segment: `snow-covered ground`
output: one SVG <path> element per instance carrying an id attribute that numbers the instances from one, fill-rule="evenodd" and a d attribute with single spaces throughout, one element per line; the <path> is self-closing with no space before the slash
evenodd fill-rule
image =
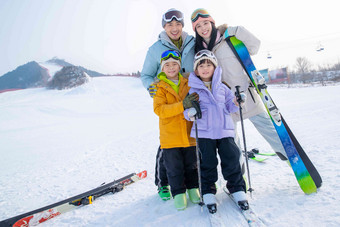
<path id="1" fill-rule="evenodd" d="M 104 196 L 95 201 L 93 205 L 83 207 L 49 220 L 42 226 L 210 226 L 206 213 L 201 213 L 200 207 L 189 202 L 187 210 L 180 212 L 175 210 L 172 200 L 164 202 L 158 197 L 154 183 L 154 170 L 156 150 L 159 144 L 158 135 L 158 117 L 153 113 L 152 102 L 138 78 L 103 77 L 93 79 L 87 85 L 69 90 L 58 91 L 41 88 L 20 90 L 0 94 L 0 220 L 8 218 L 70 197 L 131 173 L 146 169 L 149 174 L 147 178 L 132 185 L 117 194 Z M 292 130 L 323 178 L 323 185 L 316 194 L 306 195 L 301 191 L 290 167 L 277 157 L 271 157 L 263 163 L 249 161 L 250 166 L 252 186 L 255 190 L 249 204 L 268 226 L 340 226 L 340 154 L 340 86 L 329 86 L 325 87 L 295 88 L 284 88 L 270 87 L 269 91 Z M 221 186 L 224 182 L 220 180 L 217 197 L 225 214 L 226 226 L 248 226 L 223 192 Z M 268 144 L 263 140 L 250 123 L 245 121 L 248 148 L 256 147 L 265 152 L 272 152 Z"/>

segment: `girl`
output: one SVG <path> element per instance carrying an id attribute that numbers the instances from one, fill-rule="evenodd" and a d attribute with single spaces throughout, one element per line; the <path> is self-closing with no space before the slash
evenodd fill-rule
<path id="1" fill-rule="evenodd" d="M 216 202 L 215 198 L 216 190 L 215 183 L 218 179 L 217 164 L 218 166 L 217 149 L 221 162 L 222 174 L 227 183 L 228 190 L 243 207 L 248 207 L 248 204 L 245 192 L 246 190 L 246 185 L 242 175 L 241 167 L 239 161 L 240 151 L 234 141 L 234 124 L 230 114 L 238 111 L 235 97 L 229 88 L 221 82 L 221 77 L 222 71 L 220 67 L 217 67 L 217 60 L 213 53 L 207 50 L 201 50 L 195 55 L 194 64 L 194 68 L 195 72 L 190 74 L 189 79 L 190 94 L 196 92 L 199 96 L 199 101 L 202 114 L 202 118 L 197 120 L 197 124 L 199 147 L 202 155 L 201 162 L 201 167 L 202 193 L 204 202 L 207 206 L 210 213 L 216 213 Z M 190 116 L 191 111 L 187 110 L 183 114 L 188 121 L 194 116 Z M 192 127 L 190 136 L 195 137 L 195 127 Z"/>

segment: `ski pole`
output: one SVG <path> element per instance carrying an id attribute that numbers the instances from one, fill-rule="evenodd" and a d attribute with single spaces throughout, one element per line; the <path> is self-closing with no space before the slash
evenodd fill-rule
<path id="1" fill-rule="evenodd" d="M 195 126 L 195 131 L 196 147 L 196 151 L 197 165 L 198 179 L 199 187 L 200 197 L 200 201 L 199 205 L 202 206 L 204 205 L 202 194 L 201 174 L 200 163 L 200 153 L 198 137 L 197 122 L 197 117 L 195 114 L 195 118 L 194 122 Z"/>
<path id="2" fill-rule="evenodd" d="M 197 113 L 196 109 L 197 107 L 195 108 L 191 108 L 189 109 L 191 117 L 192 116 L 194 116 L 194 123 L 195 131 L 196 149 L 196 157 L 197 167 L 198 179 L 199 189 L 200 197 L 200 201 L 199 205 L 202 206 L 204 205 L 202 194 L 201 177 L 200 160 L 200 153 L 198 137 L 197 120 L 200 116 L 197 115 L 201 113 Z"/>
<path id="3" fill-rule="evenodd" d="M 244 155 L 246 162 L 247 171 L 248 179 L 249 188 L 248 190 L 250 193 L 251 198 L 252 196 L 252 192 L 253 190 L 251 186 L 250 174 L 249 167 L 247 151 L 246 145 L 245 132 L 244 128 L 243 119 L 241 103 L 242 101 L 239 89 L 241 87 L 239 86 L 235 86 L 236 90 L 235 94 L 237 99 L 237 101 L 239 105 L 240 116 L 242 132 L 243 137 L 244 149 Z"/>

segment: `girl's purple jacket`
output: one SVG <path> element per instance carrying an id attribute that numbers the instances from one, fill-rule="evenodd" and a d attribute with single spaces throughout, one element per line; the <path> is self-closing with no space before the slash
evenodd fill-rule
<path id="1" fill-rule="evenodd" d="M 233 100 L 235 96 L 227 86 L 221 82 L 221 77 L 222 71 L 220 67 L 216 67 L 212 80 L 212 90 L 210 91 L 198 77 L 193 73 L 190 74 L 188 84 L 190 88 L 189 94 L 196 92 L 199 96 L 199 102 L 202 113 L 202 118 L 197 120 L 198 137 L 200 138 L 219 139 L 227 137 L 234 137 L 234 124 L 230 114 L 238 111 L 240 109 L 234 104 Z M 190 136 L 195 138 L 195 125 L 193 125 Z M 190 121 L 188 114 L 188 109 L 184 111 L 184 117 Z"/>

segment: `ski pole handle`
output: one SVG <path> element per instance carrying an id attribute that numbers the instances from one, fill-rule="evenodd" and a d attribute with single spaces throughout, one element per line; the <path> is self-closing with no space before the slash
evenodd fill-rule
<path id="1" fill-rule="evenodd" d="M 239 104 L 240 105 L 242 101 L 242 98 L 240 92 L 240 86 L 235 86 L 236 92 L 235 91 L 236 100 Z"/>
<path id="2" fill-rule="evenodd" d="M 241 95 L 240 94 L 240 89 L 239 91 L 240 87 L 241 86 L 235 86 L 236 91 L 235 94 L 237 96 Z"/>

